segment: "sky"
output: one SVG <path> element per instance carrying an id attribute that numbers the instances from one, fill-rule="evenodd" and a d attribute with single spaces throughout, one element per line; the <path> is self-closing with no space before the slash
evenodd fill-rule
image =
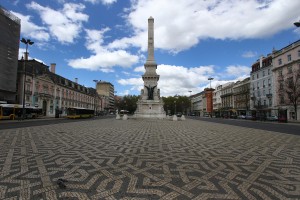
<path id="1" fill-rule="evenodd" d="M 144 65 L 147 59 L 148 19 L 151 15 L 154 19 L 154 54 L 157 65 L 157 72 L 160 76 L 158 87 L 162 96 L 184 95 L 188 96 L 201 92 L 204 88 L 244 79 L 250 75 L 251 65 L 258 60 L 260 56 L 266 56 L 274 49 L 278 50 L 300 39 L 300 30 L 293 23 L 300 20 L 300 0 L 150 0 L 35 0 L 1 0 L 0 5 L 21 19 L 21 38 L 29 39 L 34 41 L 34 45 L 28 47 L 29 59 L 35 59 L 49 66 L 52 63 L 56 63 L 56 74 L 74 81 L 78 77 L 78 83 L 87 87 L 95 87 L 95 80 L 100 80 L 112 83 L 118 96 L 131 95 L 139 95 L 144 83 L 141 76 L 145 73 Z M 19 59 L 25 51 L 25 45 L 20 42 Z M 214 78 L 211 82 L 207 78 Z"/>

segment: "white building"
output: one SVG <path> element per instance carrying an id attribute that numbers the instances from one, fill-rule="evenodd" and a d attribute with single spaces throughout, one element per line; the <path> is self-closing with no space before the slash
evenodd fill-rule
<path id="1" fill-rule="evenodd" d="M 273 110 L 273 93 L 274 95 L 273 86 L 273 81 L 272 70 L 273 68 L 272 55 L 269 54 L 267 57 L 262 57 L 258 60 L 252 65 L 252 70 L 250 74 L 251 79 L 250 84 L 250 94 L 251 98 L 250 103 L 250 109 L 258 112 L 262 115 L 267 116 L 275 115 L 276 110 Z"/>

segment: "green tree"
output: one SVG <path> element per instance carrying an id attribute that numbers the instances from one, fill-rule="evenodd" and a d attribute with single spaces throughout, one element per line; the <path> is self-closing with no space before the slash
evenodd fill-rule
<path id="1" fill-rule="evenodd" d="M 120 110 L 125 110 L 129 111 L 129 113 L 133 114 L 135 111 L 137 107 L 137 102 L 139 98 L 139 96 L 135 95 L 127 95 L 123 96 L 120 100 L 116 101 L 115 100 L 116 108 L 118 108 Z"/>
<path id="2" fill-rule="evenodd" d="M 162 98 L 164 102 L 164 109 L 167 113 L 168 114 L 174 114 L 175 112 L 175 101 L 176 103 L 176 112 L 180 112 L 186 114 L 187 114 L 186 112 L 188 111 L 191 104 L 189 97 L 185 96 L 180 96 L 174 95 L 176 96 L 162 97 Z"/>

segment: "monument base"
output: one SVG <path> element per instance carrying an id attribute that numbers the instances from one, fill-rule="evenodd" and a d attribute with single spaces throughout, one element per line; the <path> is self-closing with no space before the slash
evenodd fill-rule
<path id="1" fill-rule="evenodd" d="M 136 118 L 149 118 L 162 119 L 166 118 L 166 114 L 163 107 L 164 103 L 160 100 L 139 100 L 137 103 L 137 108 L 135 112 L 133 117 Z"/>

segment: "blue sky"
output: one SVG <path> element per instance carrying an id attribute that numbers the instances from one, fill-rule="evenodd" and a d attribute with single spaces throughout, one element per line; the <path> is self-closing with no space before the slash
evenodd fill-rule
<path id="1" fill-rule="evenodd" d="M 41 0 L 34 1 L 25 0 L 1 0 L 1 5 L 21 19 L 21 37 L 35 41 L 34 45 L 29 47 L 29 56 L 50 66 L 50 63 L 56 63 L 56 73 L 71 80 L 78 78 L 79 84 L 89 87 L 95 87 L 94 79 L 112 82 L 118 95 L 139 95 L 143 85 L 141 76 L 144 72 L 144 64 L 147 58 L 147 20 L 151 15 L 154 19 L 154 33 L 155 59 L 158 65 L 157 72 L 160 76 L 158 84 L 162 96 L 179 95 L 190 95 L 189 90 L 194 94 L 200 92 L 209 85 L 208 77 L 213 77 L 212 86 L 246 78 L 250 73 L 250 67 L 261 55 L 265 56 L 271 52 L 273 48 L 280 49 L 300 38 L 300 30 L 295 27 L 293 23 L 300 20 L 300 1 L 296 0 L 168 0 Z M 20 56 L 25 50 L 25 46 L 20 42 Z"/>

